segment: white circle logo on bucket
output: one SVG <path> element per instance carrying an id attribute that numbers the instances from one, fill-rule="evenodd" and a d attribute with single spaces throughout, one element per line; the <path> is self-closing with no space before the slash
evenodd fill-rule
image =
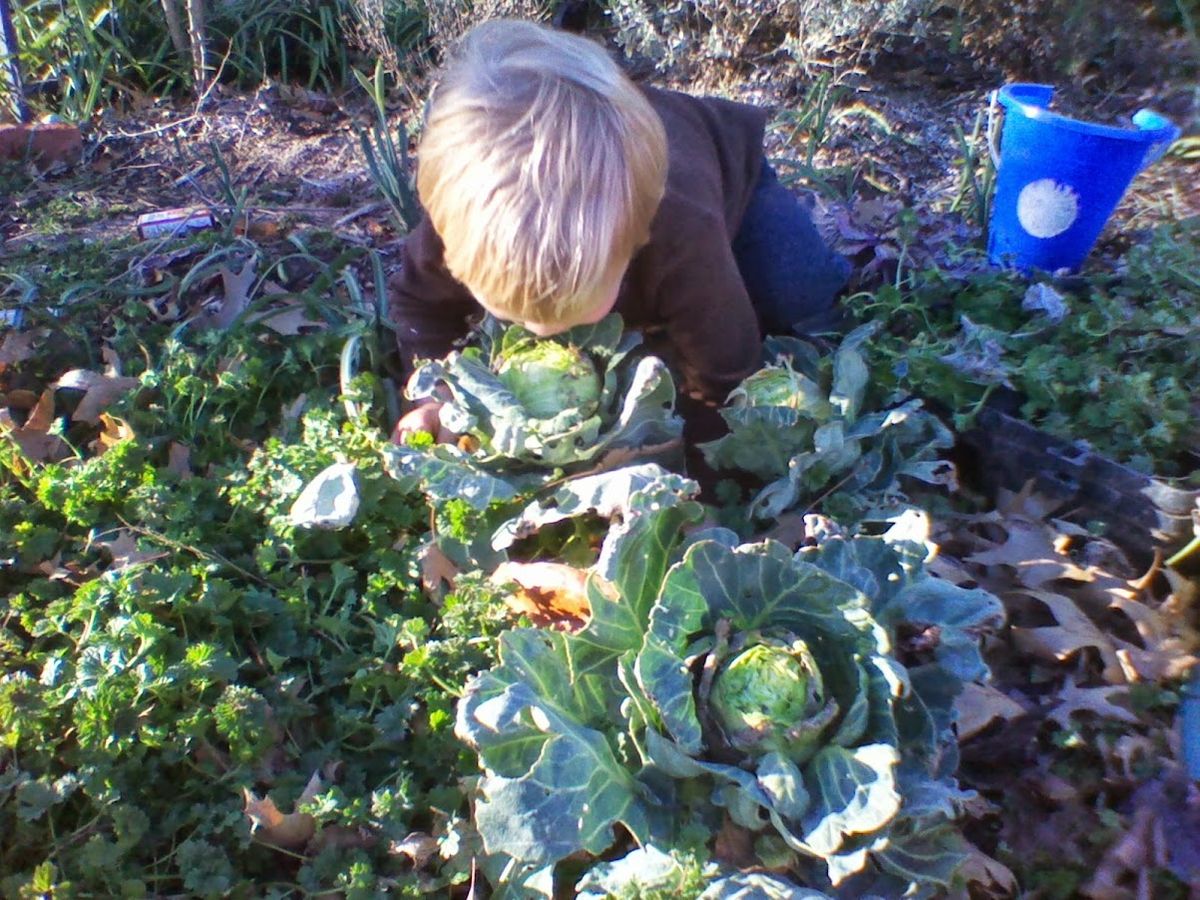
<path id="1" fill-rule="evenodd" d="M 1079 208 L 1079 198 L 1077 192 L 1068 185 L 1046 178 L 1031 182 L 1020 191 L 1017 202 L 1017 217 L 1022 227 L 1032 236 L 1040 238 L 1050 238 L 1065 232 L 1077 219 Z"/>

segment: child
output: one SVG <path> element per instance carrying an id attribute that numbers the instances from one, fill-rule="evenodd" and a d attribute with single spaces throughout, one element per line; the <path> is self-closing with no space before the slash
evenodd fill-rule
<path id="1" fill-rule="evenodd" d="M 800 202 L 777 182 L 762 149 L 766 112 L 733 102 L 635 86 L 601 47 L 584 38 L 523 21 L 497 20 L 479 25 L 469 33 L 433 93 L 417 155 L 417 189 L 426 214 L 405 242 L 401 269 L 391 281 L 390 305 L 404 361 L 444 356 L 482 309 L 545 337 L 618 311 L 627 326 L 645 331 L 682 378 L 680 404 L 690 441 L 715 437 L 712 411 L 740 381 L 760 367 L 762 334 L 827 329 L 835 297 L 849 277 L 849 263 L 825 247 Z M 422 429 L 438 435 L 437 403 L 427 402 L 400 418 L 394 438 Z"/>

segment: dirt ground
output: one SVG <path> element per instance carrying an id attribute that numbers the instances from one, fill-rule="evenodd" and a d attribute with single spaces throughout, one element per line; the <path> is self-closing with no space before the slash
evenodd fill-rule
<path id="1" fill-rule="evenodd" d="M 229 193 L 245 192 L 249 220 L 282 236 L 294 228 L 330 230 L 348 241 L 373 245 L 394 263 L 395 237 L 369 177 L 359 145 L 358 130 L 370 123 L 373 112 L 361 90 L 335 98 L 289 85 L 269 84 L 251 93 L 216 85 L 202 104 L 151 98 L 121 110 L 106 109 L 85 131 L 85 156 L 79 167 L 39 175 L 39 182 L 0 213 L 0 233 L 9 248 L 78 236 L 99 240 L 134 234 L 137 215 L 158 209 L 196 205 L 227 206 Z M 943 215 L 955 195 L 963 164 L 955 126 L 969 135 L 987 109 L 989 91 L 1003 83 L 1004 74 L 965 69 L 960 63 L 913 52 L 888 54 L 869 69 L 858 68 L 837 74 L 839 97 L 815 158 L 817 168 L 848 167 L 864 172 L 848 202 L 883 196 L 900 205 Z M 1194 159 L 1169 156 L 1137 177 L 1102 237 L 1095 256 L 1109 260 L 1155 224 L 1200 214 L 1200 191 Z M 812 81 L 783 68 L 764 66 L 741 72 L 709 67 L 684 78 L 635 68 L 640 78 L 691 92 L 724 96 L 783 112 L 799 108 Z M 1126 117 L 1142 106 L 1162 111 L 1194 133 L 1200 94 L 1193 84 L 1120 85 L 1107 90 L 1061 81 L 1061 106 L 1099 120 Z M 49 226 L 31 212 L 55 196 L 82 208 Z M 768 155 L 786 158 L 800 153 L 786 126 L 768 134 Z M 394 109 L 392 122 L 417 132 L 419 111 L 410 104 Z M 975 223 L 967 223 L 966 238 L 979 236 Z M 945 226 L 961 227 L 949 214 Z M 987 152 L 979 139 L 976 152 Z"/>

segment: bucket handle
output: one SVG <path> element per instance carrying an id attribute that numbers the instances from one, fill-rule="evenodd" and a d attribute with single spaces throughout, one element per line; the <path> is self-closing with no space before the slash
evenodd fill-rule
<path id="1" fill-rule="evenodd" d="M 1143 109 L 1136 112 L 1132 118 L 1133 124 L 1143 131 L 1153 135 L 1156 139 L 1149 146 L 1141 165 L 1143 169 L 1151 165 L 1163 156 L 1179 137 L 1182 132 L 1180 128 L 1168 119 L 1150 110 Z"/>
<path id="2" fill-rule="evenodd" d="M 989 103 L 987 111 L 986 140 L 988 148 L 994 167 L 998 170 L 1000 166 L 1000 153 L 996 141 L 996 112 L 999 105 L 999 89 L 993 89 L 989 95 Z"/>
<path id="3" fill-rule="evenodd" d="M 1141 109 L 1132 116 L 1132 123 L 1147 136 L 1151 136 L 1155 139 L 1149 145 L 1138 171 L 1148 167 L 1162 157 L 1179 137 L 1182 132 L 1180 128 L 1168 119 L 1148 109 Z M 999 169 L 1001 161 L 1000 151 L 996 141 L 997 135 L 997 118 L 996 113 L 999 106 L 1000 89 L 993 89 L 989 94 L 989 102 L 987 112 L 986 141 L 991 158 L 995 167 Z"/>

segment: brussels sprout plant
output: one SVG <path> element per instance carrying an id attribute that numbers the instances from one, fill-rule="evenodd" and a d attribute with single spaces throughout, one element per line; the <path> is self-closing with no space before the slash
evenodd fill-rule
<path id="1" fill-rule="evenodd" d="M 459 565 L 495 566 L 514 541 L 569 516 L 542 509 L 541 502 L 608 520 L 618 515 L 639 487 L 668 474 L 654 462 L 672 462 L 681 455 L 682 421 L 674 414 L 675 386 L 663 361 L 639 352 L 640 334 L 624 332 L 621 317 L 612 314 L 596 324 L 580 326 L 541 340 L 525 329 L 486 318 L 473 335 L 471 346 L 419 366 L 406 386 L 409 399 L 446 398 L 440 413 L 443 425 L 461 436 L 457 444 L 386 448 L 385 465 L 394 478 L 417 483 L 435 510 L 468 507 L 471 521 L 457 528 L 458 536 L 438 539 L 441 549 Z M 568 539 L 576 545 L 599 544 L 603 530 L 594 534 L 579 532 Z"/>
<path id="2" fill-rule="evenodd" d="M 599 404 L 601 395 L 601 382 L 595 365 L 587 355 L 577 347 L 550 340 L 530 340 L 505 351 L 500 357 L 496 372 L 502 384 L 511 391 L 519 404 L 532 419 L 549 420 L 567 410 L 575 410 L 583 418 L 593 416 Z"/>
<path id="3" fill-rule="evenodd" d="M 613 314 L 593 325 L 583 325 L 541 340 L 520 326 L 506 325 L 489 317 L 479 327 L 472 346 L 420 366 L 409 379 L 406 396 L 414 400 L 449 395 L 441 410 L 442 425 L 466 439 L 460 443 L 469 449 L 446 455 L 495 474 L 595 467 L 606 453 L 679 443 L 683 422 L 674 413 L 675 387 L 663 361 L 637 353 L 641 335 L 624 331 L 620 316 Z"/>
<path id="4" fill-rule="evenodd" d="M 760 863 L 804 886 L 849 897 L 894 896 L 950 882 L 966 851 L 954 822 L 969 794 L 957 788 L 953 701 L 966 681 L 988 677 L 977 646 L 980 633 L 999 624 L 1002 608 L 992 595 L 944 583 L 922 571 L 927 548 L 898 534 L 832 540 L 819 550 L 794 554 L 776 541 L 738 545 L 736 535 L 719 528 L 682 537 L 697 514 L 690 503 L 644 503 L 609 537 L 589 589 L 592 620 L 576 635 L 517 629 L 501 638 L 500 665 L 472 679 L 458 708 L 457 733 L 478 751 L 483 772 L 474 814 L 487 851 L 510 860 L 510 872 L 545 872 L 566 857 L 611 855 L 625 832 L 641 845 L 694 848 L 720 865 L 729 842 L 752 847 Z M 917 625 L 939 636 L 928 658 L 905 660 L 897 654 L 898 636 Z"/>
<path id="5" fill-rule="evenodd" d="M 864 411 L 870 377 L 862 348 L 877 328 L 867 324 L 849 333 L 832 356 L 822 357 L 813 345 L 795 338 L 769 338 L 766 344 L 767 366 L 745 379 L 730 395 L 721 413 L 731 433 L 701 447 L 708 462 L 718 469 L 747 471 L 765 483 L 750 504 L 751 517 L 767 521 L 795 508 L 821 504 L 823 510 L 847 524 L 869 517 L 888 518 L 904 506 L 901 476 L 937 484 L 953 484 L 953 465 L 937 458 L 938 451 L 953 445 L 952 433 L 914 399 L 897 400 L 881 410 Z"/>

